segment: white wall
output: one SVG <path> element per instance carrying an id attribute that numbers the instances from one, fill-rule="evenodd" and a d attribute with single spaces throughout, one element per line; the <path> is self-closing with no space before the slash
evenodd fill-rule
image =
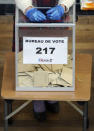
<path id="1" fill-rule="evenodd" d="M 14 4 L 15 3 L 14 0 L 0 0 L 0 4 Z"/>

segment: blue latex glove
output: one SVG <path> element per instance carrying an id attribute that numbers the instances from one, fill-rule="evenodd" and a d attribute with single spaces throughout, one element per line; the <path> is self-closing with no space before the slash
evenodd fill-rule
<path id="1" fill-rule="evenodd" d="M 30 8 L 32 9 L 27 10 L 26 14 L 25 14 L 28 19 L 33 22 L 38 22 L 45 21 L 46 20 L 46 16 L 40 11 L 35 8 Z"/>
<path id="2" fill-rule="evenodd" d="M 47 16 L 48 19 L 53 20 L 61 20 L 61 19 L 64 14 L 64 9 L 61 5 L 57 5 L 57 6 L 50 9 L 46 12 Z"/>

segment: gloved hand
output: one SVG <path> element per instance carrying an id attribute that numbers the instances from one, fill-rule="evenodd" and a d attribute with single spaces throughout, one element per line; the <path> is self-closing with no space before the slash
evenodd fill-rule
<path id="1" fill-rule="evenodd" d="M 60 6 L 62 5 L 57 5 L 57 6 L 50 9 L 46 12 L 47 16 L 48 19 L 53 20 L 61 20 L 61 19 L 64 14 L 64 7 Z"/>
<path id="2" fill-rule="evenodd" d="M 34 22 L 38 22 L 45 21 L 46 20 L 46 16 L 40 11 L 35 8 L 30 8 L 32 9 L 27 10 L 25 16 L 26 14 L 27 19 L 28 17 L 30 21 Z"/>

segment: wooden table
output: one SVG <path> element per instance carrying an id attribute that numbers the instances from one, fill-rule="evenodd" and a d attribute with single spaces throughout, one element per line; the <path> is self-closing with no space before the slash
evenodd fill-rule
<path id="1" fill-rule="evenodd" d="M 83 126 L 83 130 L 86 131 L 87 127 L 88 111 L 88 101 L 90 100 L 91 82 L 91 75 L 92 63 L 92 59 L 91 55 L 87 54 L 77 54 L 76 57 L 76 72 L 75 79 L 76 77 L 75 86 L 76 88 L 74 92 L 19 92 L 15 91 L 15 58 L 14 53 L 11 52 L 6 55 L 6 60 L 4 65 L 4 69 L 2 85 L 1 95 L 2 97 L 5 101 L 5 131 L 7 131 L 8 121 L 6 118 L 7 114 L 8 116 L 8 110 L 7 112 L 8 106 L 7 108 L 8 104 L 10 104 L 11 100 L 50 100 L 67 101 L 84 101 L 83 107 L 84 106 L 83 118 L 84 122 Z"/>

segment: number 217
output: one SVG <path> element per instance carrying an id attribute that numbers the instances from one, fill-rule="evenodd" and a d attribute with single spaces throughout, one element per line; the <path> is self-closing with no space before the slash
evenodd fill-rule
<path id="1" fill-rule="evenodd" d="M 42 54 L 44 52 L 46 54 L 48 54 L 48 50 L 50 50 L 50 54 L 53 54 L 55 50 L 55 48 L 51 47 L 52 48 L 47 48 L 47 47 L 43 49 L 41 47 L 37 47 L 36 50 L 36 54 Z"/>

